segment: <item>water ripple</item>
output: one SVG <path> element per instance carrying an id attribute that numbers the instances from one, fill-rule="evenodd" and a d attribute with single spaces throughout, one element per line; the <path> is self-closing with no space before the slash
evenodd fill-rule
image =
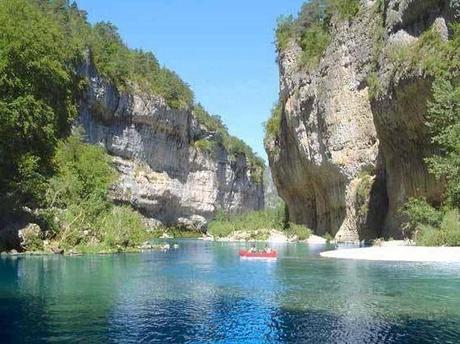
<path id="1" fill-rule="evenodd" d="M 240 261 L 237 254 L 239 245 L 183 241 L 180 250 L 169 252 L 155 252 L 133 255 L 70 257 L 34 257 L 16 260 L 0 259 L 0 337 L 3 342 L 20 342 L 169 343 L 460 343 L 460 266 L 448 265 L 338 261 L 318 258 L 318 250 L 312 251 L 305 245 L 279 246 L 280 258 L 275 262 Z"/>

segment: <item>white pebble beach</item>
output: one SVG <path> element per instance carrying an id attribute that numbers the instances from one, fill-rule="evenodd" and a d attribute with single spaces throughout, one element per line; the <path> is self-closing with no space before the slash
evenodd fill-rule
<path id="1" fill-rule="evenodd" d="M 383 261 L 401 261 L 424 262 L 460 262 L 460 247 L 429 247 L 407 246 L 400 246 L 380 247 L 376 246 L 374 247 L 346 249 L 341 249 L 330 251 L 321 252 L 321 257 L 362 260 Z"/>

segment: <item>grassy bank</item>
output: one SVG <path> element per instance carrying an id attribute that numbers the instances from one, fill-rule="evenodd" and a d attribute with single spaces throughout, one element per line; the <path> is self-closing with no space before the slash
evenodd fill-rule
<path id="1" fill-rule="evenodd" d="M 300 240 L 305 240 L 310 236 L 311 230 L 304 226 L 295 224 L 289 222 L 284 205 L 274 209 L 268 209 L 259 211 L 255 211 L 240 215 L 230 215 L 221 213 L 209 224 L 209 234 L 216 238 L 222 238 L 229 237 L 238 233 L 246 232 L 249 240 L 267 240 L 272 230 L 280 231 L 289 237 L 296 237 Z"/>

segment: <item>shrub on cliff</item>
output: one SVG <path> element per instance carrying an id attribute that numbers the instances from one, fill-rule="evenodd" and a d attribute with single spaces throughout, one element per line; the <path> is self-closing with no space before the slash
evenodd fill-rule
<path id="1" fill-rule="evenodd" d="M 207 153 L 212 155 L 210 156 L 215 156 L 216 150 L 216 142 L 208 139 L 200 139 L 194 142 L 193 141 L 193 146 L 199 150 Z"/>
<path id="2" fill-rule="evenodd" d="M 215 132 L 217 132 L 221 130 L 227 130 L 224 123 L 222 121 L 221 117 L 217 115 L 212 115 L 208 113 L 200 103 L 196 104 L 195 103 L 193 110 L 193 114 L 200 124 L 204 125 L 208 130 Z"/>
<path id="3" fill-rule="evenodd" d="M 360 7 L 360 3 L 359 0 L 327 0 L 327 11 L 331 16 L 336 15 L 343 20 L 349 20 L 353 18 L 358 12 Z"/>
<path id="4" fill-rule="evenodd" d="M 329 33 L 322 25 L 318 24 L 313 24 L 306 29 L 303 33 L 300 41 L 300 45 L 303 51 L 301 58 L 301 65 L 309 68 L 313 68 L 317 66 L 322 55 L 325 50 L 329 44 L 331 37 Z"/>
<path id="5" fill-rule="evenodd" d="M 62 50 L 73 62 L 81 62 L 84 55 L 88 49 L 92 51 L 92 57 L 99 73 L 110 79 L 121 89 L 128 89 L 133 82 L 148 92 L 153 92 L 165 98 L 169 106 L 176 108 L 190 108 L 193 103 L 193 93 L 188 85 L 174 72 L 164 67 L 160 67 L 158 61 L 152 53 L 136 49 L 129 49 L 123 41 L 119 34 L 116 26 L 109 22 L 99 22 L 93 25 L 88 22 L 86 12 L 79 9 L 75 2 L 71 4 L 66 1 L 39 1 L 15 0 L 15 9 L 25 4 L 32 8 L 43 17 L 57 25 L 60 34 L 64 36 L 67 44 Z M 21 11 L 13 14 L 13 18 L 21 16 Z"/>
<path id="6" fill-rule="evenodd" d="M 311 0 L 303 5 L 298 17 L 288 16 L 280 17 L 277 23 L 277 27 L 275 31 L 277 51 L 281 51 L 286 49 L 290 41 L 297 41 L 303 52 L 300 61 L 300 66 L 310 68 L 315 68 L 319 62 L 322 55 L 329 44 L 331 36 L 329 30 L 330 20 L 334 17 L 340 20 L 350 20 L 358 13 L 360 5 L 358 0 Z"/>
<path id="7" fill-rule="evenodd" d="M 290 40 L 294 37 L 295 33 L 295 27 L 296 23 L 293 16 L 282 16 L 277 19 L 277 26 L 275 32 L 276 39 L 276 43 L 278 51 L 281 51 L 287 48 Z"/>
<path id="8" fill-rule="evenodd" d="M 279 102 L 274 105 L 272 109 L 271 114 L 268 120 L 264 123 L 265 131 L 265 141 L 272 140 L 276 138 L 279 134 L 280 129 L 281 127 L 282 111 L 282 104 L 280 100 Z"/>

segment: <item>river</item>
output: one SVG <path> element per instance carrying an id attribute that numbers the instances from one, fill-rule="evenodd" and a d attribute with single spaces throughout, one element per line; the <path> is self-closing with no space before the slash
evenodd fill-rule
<path id="1" fill-rule="evenodd" d="M 180 240 L 179 248 L 164 252 L 113 255 L 14 257 L 0 258 L 0 342 L 40 342 L 125 343 L 133 342 L 162 343 L 460 343 L 460 264 L 369 262 L 320 258 L 318 252 L 331 247 L 300 244 L 278 245 L 279 259 L 275 261 L 239 260 L 238 251 L 241 244 Z"/>

